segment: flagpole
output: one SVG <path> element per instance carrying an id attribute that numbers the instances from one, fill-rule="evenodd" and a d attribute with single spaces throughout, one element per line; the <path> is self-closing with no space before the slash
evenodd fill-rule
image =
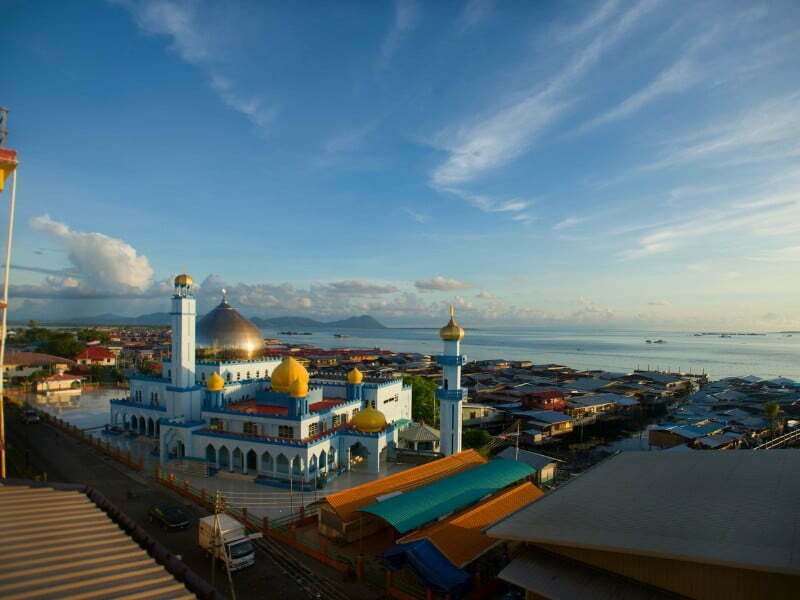
<path id="1" fill-rule="evenodd" d="M 17 181 L 17 172 L 15 168 L 12 174 L 11 194 L 9 212 L 3 281 L 2 305 L 0 307 L 2 311 L 2 332 L 0 336 L 0 479 L 6 479 L 6 445 L 4 403 L 4 381 L 5 377 L 4 368 L 5 349 L 7 334 L 7 319 L 9 284 L 15 204 Z"/>

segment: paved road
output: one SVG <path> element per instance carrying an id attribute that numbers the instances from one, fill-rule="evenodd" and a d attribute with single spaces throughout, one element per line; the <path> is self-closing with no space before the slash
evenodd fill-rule
<path id="1" fill-rule="evenodd" d="M 48 481 L 68 483 L 83 483 L 92 486 L 141 525 L 156 539 L 174 554 L 180 555 L 188 566 L 207 581 L 212 582 L 211 562 L 196 545 L 196 527 L 178 532 L 167 532 L 147 520 L 147 510 L 154 504 L 180 505 L 195 519 L 209 514 L 198 507 L 152 481 L 142 474 L 135 473 L 113 460 L 97 453 L 88 446 L 45 423 L 26 425 L 21 422 L 20 412 L 17 408 L 6 405 L 7 431 L 9 447 L 9 477 L 31 478 L 45 473 Z M 339 588 L 330 580 L 312 575 L 296 559 L 282 560 L 278 566 L 271 557 L 260 550 L 255 566 L 233 574 L 236 597 L 240 600 L 259 598 L 279 598 L 283 600 L 333 597 L 323 590 Z M 217 568 L 215 585 L 223 594 L 230 595 L 224 570 Z"/>

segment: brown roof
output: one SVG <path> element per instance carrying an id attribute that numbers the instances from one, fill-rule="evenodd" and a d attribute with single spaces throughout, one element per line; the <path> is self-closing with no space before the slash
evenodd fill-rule
<path id="1" fill-rule="evenodd" d="M 64 364 L 73 365 L 77 364 L 73 360 L 66 358 L 48 354 L 32 352 L 16 351 L 6 351 L 4 362 L 7 365 L 38 366 L 49 366 L 55 364 Z"/>
<path id="2" fill-rule="evenodd" d="M 355 512 L 366 506 L 375 503 L 378 497 L 391 492 L 407 491 L 487 462 L 474 450 L 467 450 L 457 454 L 439 459 L 413 468 L 329 495 L 325 499 L 328 503 L 344 521 L 350 521 L 356 518 Z"/>
<path id="3" fill-rule="evenodd" d="M 503 492 L 471 509 L 425 528 L 403 538 L 400 542 L 406 543 L 425 538 L 429 539 L 455 566 L 462 567 L 474 560 L 498 542 L 484 534 L 484 529 L 506 516 L 532 502 L 543 495 L 542 491 L 529 481 L 509 490 Z"/>
<path id="4" fill-rule="evenodd" d="M 196 598 L 188 590 L 123 532 L 109 517 L 82 492 L 57 490 L 49 487 L 37 487 L 0 485 L 0 597 L 6 600 L 44 598 L 82 598 L 87 599 L 117 598 L 136 593 L 136 598 L 183 599 Z"/>

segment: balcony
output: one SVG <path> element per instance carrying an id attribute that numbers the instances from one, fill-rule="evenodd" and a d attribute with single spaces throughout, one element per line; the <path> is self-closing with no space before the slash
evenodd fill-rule
<path id="1" fill-rule="evenodd" d="M 435 358 L 438 364 L 444 366 L 454 366 L 463 367 L 467 362 L 467 357 L 464 355 L 439 355 Z"/>
<path id="2" fill-rule="evenodd" d="M 436 396 L 438 400 L 443 401 L 462 401 L 466 400 L 467 396 L 467 390 L 462 388 L 458 389 L 447 390 L 440 388 L 436 392 Z"/>

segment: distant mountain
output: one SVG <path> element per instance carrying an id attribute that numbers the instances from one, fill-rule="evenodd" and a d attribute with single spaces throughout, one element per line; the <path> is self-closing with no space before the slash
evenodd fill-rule
<path id="1" fill-rule="evenodd" d="M 270 318 L 254 317 L 250 319 L 256 326 L 273 329 L 300 329 L 304 330 L 315 329 L 386 329 L 384 325 L 369 315 L 362 315 L 329 322 L 324 322 L 304 317 L 278 317 Z M 80 317 L 48 322 L 46 323 L 52 325 L 106 325 L 115 326 L 128 325 L 151 326 L 166 326 L 170 324 L 170 313 L 158 312 L 132 317 L 107 313 L 90 317 Z"/>
<path id="2" fill-rule="evenodd" d="M 128 325 L 151 326 L 166 326 L 170 324 L 170 313 L 158 312 L 135 316 L 125 316 L 109 313 L 87 317 L 79 317 L 49 321 L 40 321 L 40 323 L 52 325 L 104 325 L 115 326 Z"/>
<path id="3" fill-rule="evenodd" d="M 281 317 L 267 318 L 255 317 L 250 320 L 259 327 L 275 329 L 300 329 L 304 330 L 315 329 L 385 329 L 386 327 L 374 318 L 368 315 L 359 316 L 328 322 L 324 322 L 304 317 Z"/>

